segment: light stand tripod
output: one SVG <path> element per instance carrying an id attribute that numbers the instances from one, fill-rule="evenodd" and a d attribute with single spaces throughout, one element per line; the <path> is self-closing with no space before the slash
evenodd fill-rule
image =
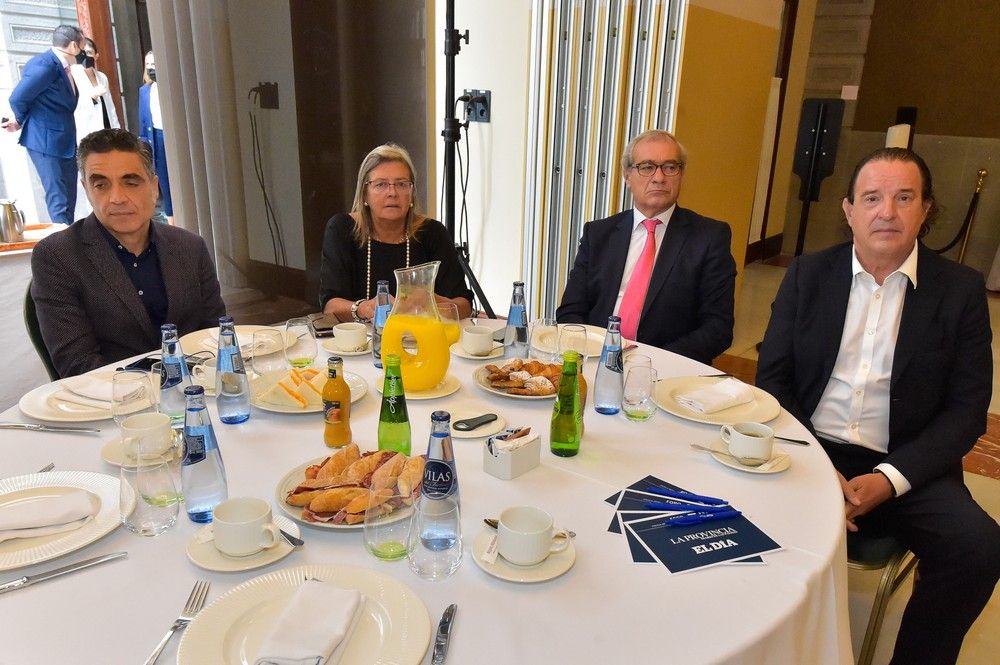
<path id="1" fill-rule="evenodd" d="M 458 260 L 485 314 L 490 318 L 497 318 L 469 264 L 468 244 L 464 242 L 456 243 L 455 206 L 455 161 L 456 145 L 460 138 L 461 125 L 455 115 L 455 76 L 454 65 L 455 57 L 460 51 L 462 38 L 468 43 L 469 34 L 468 30 L 461 34 L 454 28 L 454 0 L 447 0 L 444 56 L 445 54 L 445 106 L 446 112 L 442 134 L 445 143 L 444 162 L 444 223 L 455 245 Z"/>

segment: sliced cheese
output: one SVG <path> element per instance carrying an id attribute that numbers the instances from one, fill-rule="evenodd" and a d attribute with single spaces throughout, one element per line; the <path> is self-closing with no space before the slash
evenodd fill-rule
<path id="1" fill-rule="evenodd" d="M 285 380 L 281 380 L 261 395 L 261 399 L 273 404 L 304 409 L 308 407 L 308 400 L 298 393 L 295 387 L 287 384 Z"/>

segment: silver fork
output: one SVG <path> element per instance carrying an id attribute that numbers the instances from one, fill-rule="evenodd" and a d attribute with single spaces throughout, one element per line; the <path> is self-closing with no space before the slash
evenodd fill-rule
<path id="1" fill-rule="evenodd" d="M 143 665 L 153 665 L 172 636 L 177 631 L 187 626 L 204 605 L 209 588 L 209 581 L 198 581 L 194 586 L 181 613 Z"/>

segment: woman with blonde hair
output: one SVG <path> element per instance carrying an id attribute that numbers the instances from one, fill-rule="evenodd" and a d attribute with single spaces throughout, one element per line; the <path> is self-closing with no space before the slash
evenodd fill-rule
<path id="1" fill-rule="evenodd" d="M 422 214 L 415 196 L 415 170 L 410 156 L 403 147 L 390 143 L 375 147 L 361 162 L 351 214 L 339 213 L 329 220 L 324 237 L 320 273 L 320 305 L 325 313 L 332 314 L 342 321 L 370 321 L 374 315 L 376 283 L 380 280 L 389 280 L 391 294 L 395 294 L 396 284 L 393 270 L 432 261 L 441 261 L 435 285 L 437 301 L 455 303 L 462 318 L 470 316 L 473 295 L 468 288 L 451 238 L 443 224 Z"/>

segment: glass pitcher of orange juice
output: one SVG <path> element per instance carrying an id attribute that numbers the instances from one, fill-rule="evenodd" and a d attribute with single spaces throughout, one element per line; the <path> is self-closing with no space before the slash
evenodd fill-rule
<path id="1" fill-rule="evenodd" d="M 404 391 L 408 393 L 428 390 L 438 385 L 445 377 L 450 361 L 450 351 L 445 329 L 436 305 L 434 286 L 440 262 L 435 261 L 394 271 L 397 283 L 396 298 L 383 332 L 382 343 L 382 355 L 396 354 L 400 356 Z M 416 352 L 404 349 L 403 336 L 413 337 L 416 344 Z"/>

